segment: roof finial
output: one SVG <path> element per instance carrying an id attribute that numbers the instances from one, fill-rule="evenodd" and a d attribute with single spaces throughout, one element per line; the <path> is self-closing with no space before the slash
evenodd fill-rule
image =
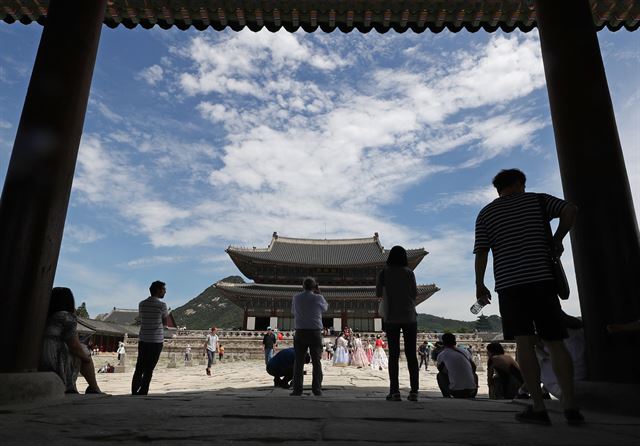
<path id="1" fill-rule="evenodd" d="M 273 236 L 271 236 L 275 239 L 278 239 L 278 235 L 276 231 L 274 231 L 273 234 Z"/>
<path id="2" fill-rule="evenodd" d="M 375 232 L 374 235 L 374 240 L 378 240 L 379 239 L 379 235 L 378 232 Z"/>

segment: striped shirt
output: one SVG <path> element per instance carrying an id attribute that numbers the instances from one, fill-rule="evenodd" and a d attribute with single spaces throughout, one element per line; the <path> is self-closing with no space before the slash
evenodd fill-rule
<path id="1" fill-rule="evenodd" d="M 163 343 L 164 339 L 163 320 L 168 317 L 168 313 L 166 304 L 156 297 L 151 296 L 139 303 L 139 316 L 140 324 L 139 341 L 150 343 Z"/>
<path id="2" fill-rule="evenodd" d="M 481 210 L 476 220 L 474 253 L 491 249 L 493 256 L 493 264 L 495 280 L 495 290 L 499 291 L 509 287 L 554 279 L 549 256 L 550 246 L 545 226 L 548 222 L 544 222 L 540 204 L 544 206 L 548 220 L 559 217 L 568 202 L 547 194 L 527 193 L 518 193 L 497 198 Z"/>

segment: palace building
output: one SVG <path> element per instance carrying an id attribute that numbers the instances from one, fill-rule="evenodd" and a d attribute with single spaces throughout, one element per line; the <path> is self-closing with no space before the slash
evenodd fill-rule
<path id="1" fill-rule="evenodd" d="M 321 240 L 280 237 L 274 232 L 271 242 L 267 248 L 242 248 L 230 246 L 226 251 L 240 271 L 254 282 L 242 284 L 221 281 L 215 285 L 225 297 L 244 310 L 244 330 L 264 330 L 269 326 L 283 330 L 293 329 L 293 318 L 290 311 L 292 296 L 300 292 L 303 277 L 312 276 L 318 281 L 321 292 L 329 304 L 329 309 L 322 321 L 325 327 L 340 330 L 346 326 L 359 331 L 381 331 L 382 323 L 378 310 L 379 300 L 374 293 L 377 273 L 383 268 L 389 253 L 380 243 L 377 232 L 372 238 Z M 407 250 L 409 267 L 414 270 L 427 254 L 423 248 Z M 417 304 L 422 303 L 440 289 L 433 285 L 418 285 Z"/>

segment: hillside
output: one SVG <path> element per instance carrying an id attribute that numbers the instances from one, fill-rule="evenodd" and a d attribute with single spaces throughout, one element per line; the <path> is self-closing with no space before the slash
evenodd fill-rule
<path id="1" fill-rule="evenodd" d="M 473 332 L 476 327 L 476 321 L 464 321 L 444 318 L 427 314 L 418 314 L 417 320 L 418 322 L 418 330 L 425 332 L 454 332 L 458 333 Z M 485 331 L 494 332 L 502 332 L 501 317 L 493 315 L 486 318 L 489 325 L 488 329 Z"/>
<path id="2" fill-rule="evenodd" d="M 190 329 L 207 329 L 213 326 L 224 328 L 237 328 L 243 325 L 243 311 L 221 295 L 215 287 L 211 285 L 196 297 L 172 311 L 174 317 L 178 326 L 185 326 Z M 460 333 L 465 332 L 473 332 L 476 326 L 476 321 L 464 321 L 449 319 L 427 314 L 418 314 L 418 330 L 429 332 L 443 332 L 448 331 Z M 488 327 L 487 331 L 501 332 L 501 318 L 494 315 L 487 318 Z M 229 282 L 238 283 L 245 283 L 240 276 L 231 276 L 222 280 Z"/>
<path id="3" fill-rule="evenodd" d="M 213 326 L 224 328 L 235 328 L 242 327 L 243 321 L 243 311 L 220 294 L 220 292 L 212 284 L 197 296 L 189 301 L 185 304 L 173 310 L 172 313 L 178 326 L 185 326 L 189 329 L 208 329 Z M 227 282 L 238 283 L 244 283 L 244 280 L 238 276 L 232 276 L 222 279 Z"/>

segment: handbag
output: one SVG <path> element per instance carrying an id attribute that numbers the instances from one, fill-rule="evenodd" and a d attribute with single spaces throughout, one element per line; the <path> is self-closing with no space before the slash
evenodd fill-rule
<path id="1" fill-rule="evenodd" d="M 563 300 L 567 300 L 570 294 L 570 290 L 567 278 L 563 267 L 559 257 L 553 254 L 553 238 L 549 221 L 544 205 L 542 202 L 542 196 L 538 194 L 538 201 L 543 219 L 543 223 L 549 246 L 549 254 L 557 295 Z"/>

